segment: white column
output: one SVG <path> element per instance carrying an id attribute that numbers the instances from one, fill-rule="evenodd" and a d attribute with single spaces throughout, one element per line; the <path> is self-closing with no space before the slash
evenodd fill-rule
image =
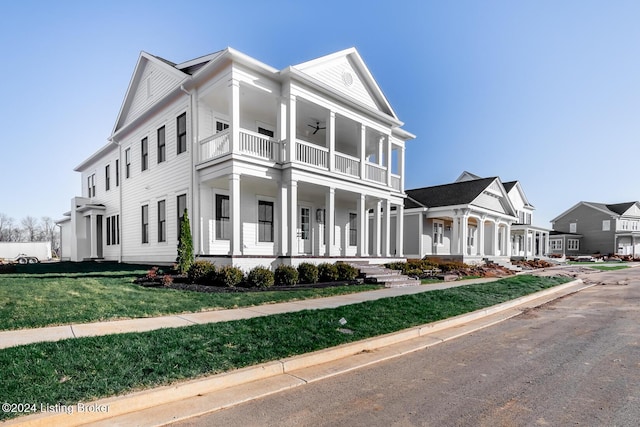
<path id="1" fill-rule="evenodd" d="M 328 152 L 329 157 L 328 162 L 329 170 L 334 172 L 335 168 L 335 112 L 331 111 L 330 110 L 326 126 L 326 133 Z"/>
<path id="2" fill-rule="evenodd" d="M 396 250 L 395 257 L 404 257 L 403 245 L 404 239 L 403 241 L 404 219 L 404 206 L 401 204 L 396 206 Z"/>
<path id="3" fill-rule="evenodd" d="M 479 220 L 479 224 L 478 228 L 479 232 L 478 251 L 478 255 L 482 257 L 484 257 L 485 253 L 484 254 L 485 242 L 485 221 L 486 217 L 482 216 Z"/>
<path id="4" fill-rule="evenodd" d="M 230 213 L 232 225 L 231 255 L 242 255 L 242 246 L 241 225 L 242 221 L 241 216 L 240 179 L 240 175 L 236 173 L 232 173 L 229 177 L 229 183 Z"/>
<path id="5" fill-rule="evenodd" d="M 458 253 L 459 228 L 459 218 L 456 212 L 453 217 L 450 246 L 450 254 L 453 255 Z"/>
<path id="6" fill-rule="evenodd" d="M 545 245 L 545 254 L 546 256 L 549 252 L 549 233 L 544 233 L 546 234 Z"/>
<path id="7" fill-rule="evenodd" d="M 373 255 L 379 257 L 381 254 L 381 207 L 382 203 L 381 200 L 377 200 L 374 207 L 373 224 Z"/>
<path id="8" fill-rule="evenodd" d="M 298 188 L 297 181 L 292 179 L 289 184 L 288 199 L 288 209 L 289 207 L 288 224 L 289 250 L 290 257 L 298 255 L 298 232 L 297 221 L 298 213 L 297 198 Z"/>
<path id="9" fill-rule="evenodd" d="M 466 214 L 461 217 L 461 221 L 460 230 L 461 228 L 460 237 L 460 254 L 467 256 L 468 254 L 468 217 Z"/>
<path id="10" fill-rule="evenodd" d="M 278 141 L 286 141 L 288 133 L 287 130 L 287 103 L 286 98 L 282 97 L 278 97 L 276 107 L 277 111 L 276 116 L 276 123 L 277 123 L 275 135 L 275 139 Z M 282 144 L 279 144 L 279 150 L 277 158 L 277 161 L 286 161 L 286 153 Z"/>
<path id="11" fill-rule="evenodd" d="M 289 234 L 288 221 L 288 184 L 283 181 L 280 184 L 280 188 L 277 201 L 280 211 L 279 210 L 280 215 L 279 244 L 279 250 L 278 254 L 281 256 L 286 256 L 288 252 L 288 238 Z"/>
<path id="12" fill-rule="evenodd" d="M 389 199 L 384 199 L 384 221 L 383 225 L 384 229 L 383 236 L 383 251 L 382 255 L 386 257 L 390 257 L 390 234 L 391 204 Z"/>
<path id="13" fill-rule="evenodd" d="M 240 147 L 240 88 L 239 81 L 232 79 L 230 85 L 231 93 L 230 108 L 231 148 L 232 153 L 238 152 Z"/>
<path id="14" fill-rule="evenodd" d="M 96 215 L 91 214 L 89 217 L 90 229 L 90 258 L 98 258 L 97 245 L 97 222 L 96 224 L 97 219 Z"/>
<path id="15" fill-rule="evenodd" d="M 529 229 L 525 228 L 523 232 L 523 239 L 524 249 L 523 247 L 524 253 L 524 257 L 526 260 L 529 256 Z"/>
<path id="16" fill-rule="evenodd" d="M 426 255 L 424 251 L 424 216 L 421 212 L 419 215 L 418 224 L 418 239 L 419 237 L 418 246 L 418 254 L 420 258 L 424 257 Z"/>
<path id="17" fill-rule="evenodd" d="M 399 151 L 398 158 L 399 163 L 400 185 L 400 191 L 403 192 L 404 190 L 405 184 L 404 186 L 405 180 L 405 150 L 404 146 L 402 146 Z"/>
<path id="18" fill-rule="evenodd" d="M 290 95 L 288 99 L 287 112 L 287 156 L 286 161 L 290 162 L 295 161 L 296 145 L 296 125 L 297 121 L 296 100 L 296 95 Z"/>
<path id="19" fill-rule="evenodd" d="M 325 230 L 325 254 L 327 257 L 332 256 L 334 243 L 335 225 L 335 188 L 330 187 L 326 194 L 326 198 L 325 207 L 326 205 L 325 222 L 326 225 Z"/>
<path id="20" fill-rule="evenodd" d="M 390 136 L 386 135 L 388 136 L 384 137 L 386 152 L 386 166 L 386 178 L 387 186 L 391 187 L 391 179 L 392 151 L 392 146 Z"/>
<path id="21" fill-rule="evenodd" d="M 366 127 L 363 125 L 361 125 L 360 130 L 360 148 L 359 152 L 360 162 L 360 178 L 365 180 L 366 176 Z"/>
<path id="22" fill-rule="evenodd" d="M 505 229 L 505 233 L 506 235 L 504 239 L 505 241 L 506 254 L 509 258 L 512 255 L 511 250 L 511 224 L 507 224 Z"/>
<path id="23" fill-rule="evenodd" d="M 497 256 L 499 252 L 499 245 L 498 247 L 499 241 L 498 237 L 499 233 L 499 224 L 497 218 L 495 221 L 494 219 L 493 239 L 493 256 Z"/>
<path id="24" fill-rule="evenodd" d="M 357 203 L 358 239 L 357 242 L 357 256 L 362 257 L 367 255 L 366 238 L 366 223 L 367 219 L 366 210 L 366 197 L 363 193 L 358 196 Z"/>

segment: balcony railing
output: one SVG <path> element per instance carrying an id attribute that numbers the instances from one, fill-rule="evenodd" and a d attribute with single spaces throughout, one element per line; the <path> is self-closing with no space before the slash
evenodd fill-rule
<path id="1" fill-rule="evenodd" d="M 342 173 L 358 177 L 360 174 L 360 160 L 356 158 L 343 154 L 335 153 L 335 170 Z"/>
<path id="2" fill-rule="evenodd" d="M 400 185 L 401 187 L 401 177 L 398 175 L 391 174 L 391 187 L 396 190 L 399 191 L 401 190 Z"/>
<path id="3" fill-rule="evenodd" d="M 386 174 L 387 172 L 386 167 L 371 163 L 366 163 L 366 179 L 380 183 L 386 183 Z"/>
<path id="4" fill-rule="evenodd" d="M 244 130 L 240 130 L 240 153 L 267 160 L 278 162 L 280 157 L 279 154 L 279 143 L 264 135 Z M 206 161 L 231 153 L 231 141 L 230 130 L 227 129 L 201 141 L 200 145 L 201 149 L 201 161 Z"/>
<path id="5" fill-rule="evenodd" d="M 303 163 L 321 168 L 328 169 L 328 149 L 320 146 L 298 140 L 296 144 L 296 160 Z"/>

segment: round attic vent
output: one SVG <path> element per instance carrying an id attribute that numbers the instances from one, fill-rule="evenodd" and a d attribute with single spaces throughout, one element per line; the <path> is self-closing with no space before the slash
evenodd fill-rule
<path id="1" fill-rule="evenodd" d="M 345 85 L 347 86 L 351 86 L 353 83 L 353 78 L 352 74 L 348 71 L 343 71 L 342 75 L 342 79 Z"/>

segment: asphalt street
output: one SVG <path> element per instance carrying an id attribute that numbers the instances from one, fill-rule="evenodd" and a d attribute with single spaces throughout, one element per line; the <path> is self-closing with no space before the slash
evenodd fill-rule
<path id="1" fill-rule="evenodd" d="M 176 424 L 182 426 L 514 426 L 548 425 L 553 426 L 637 426 L 640 415 L 640 270 L 629 269 L 614 272 L 579 274 L 584 280 L 600 283 L 593 287 L 533 309 L 497 325 L 425 350 L 328 379 Z"/>

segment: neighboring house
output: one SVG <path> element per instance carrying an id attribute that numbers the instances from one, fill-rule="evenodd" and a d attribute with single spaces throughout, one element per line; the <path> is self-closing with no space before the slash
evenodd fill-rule
<path id="1" fill-rule="evenodd" d="M 610 254 L 640 256 L 640 201 L 612 204 L 607 204 L 581 201 L 555 218 L 551 220 L 554 231 L 550 239 L 550 250 L 552 254 L 566 255 L 595 254 L 609 255 Z"/>
<path id="2" fill-rule="evenodd" d="M 191 223 L 195 254 L 219 264 L 233 264 L 246 269 L 256 265 L 296 264 L 309 258 L 318 263 L 324 260 L 367 258 L 380 262 L 402 255 L 402 221 L 391 221 L 392 212 L 402 212 L 405 195 L 403 190 L 405 142 L 415 137 L 406 131 L 357 51 L 352 48 L 280 70 L 264 64 L 231 48 L 179 64 L 141 52 L 108 144 L 78 166 L 83 185 L 82 196 L 74 198 L 65 219 L 61 220 L 62 256 L 70 260 L 101 259 L 129 262 L 170 263 L 175 261 L 180 219 L 187 208 Z"/>
<path id="3" fill-rule="evenodd" d="M 483 178 L 465 171 L 454 183 L 443 185 L 407 190 L 404 215 L 404 254 L 410 258 L 421 258 L 428 257 L 460 260 L 467 263 L 480 263 L 486 259 L 506 261 L 513 257 L 526 258 L 541 257 L 547 253 L 549 230 L 536 227 L 531 224 L 534 208 L 528 201 L 518 181 L 504 183 L 497 177 Z"/>

